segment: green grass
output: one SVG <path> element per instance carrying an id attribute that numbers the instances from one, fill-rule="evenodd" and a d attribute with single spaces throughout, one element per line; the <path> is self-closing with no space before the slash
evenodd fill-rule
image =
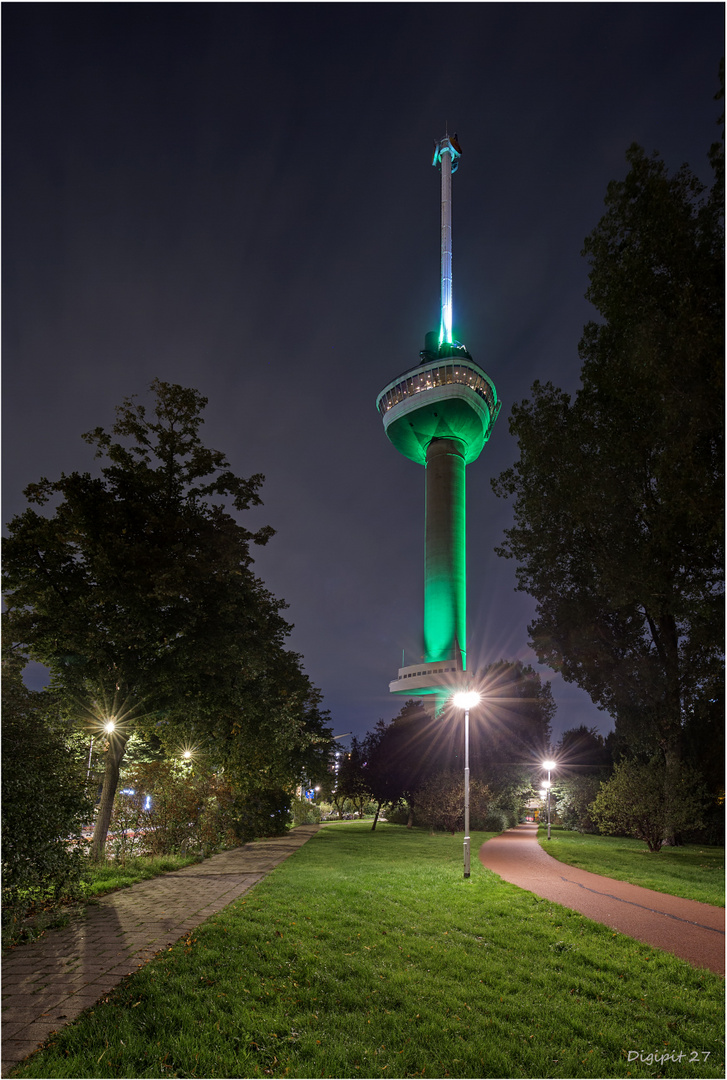
<path id="1" fill-rule="evenodd" d="M 462 878 L 462 839 L 384 824 L 373 834 L 367 825 L 355 823 L 323 829 L 250 892 L 122 983 L 99 1004 L 57 1035 L 13 1075 L 29 1077 L 550 1077 L 722 1077 L 723 980 L 506 883 L 473 859 L 471 880 Z M 677 1059 L 654 1066 L 645 1059 L 656 1052 Z M 474 853 L 490 834 L 473 834 Z M 641 1051 L 645 1060 L 628 1062 L 628 1052 Z"/>
<path id="2" fill-rule="evenodd" d="M 131 857 L 122 862 L 107 861 L 96 864 L 89 862 L 86 879 L 83 885 L 84 894 L 88 897 L 96 896 L 171 872 L 200 861 L 198 856 L 167 855 L 154 857 L 148 856 Z"/>
<path id="3" fill-rule="evenodd" d="M 664 848 L 658 853 L 651 853 L 644 842 L 633 839 L 585 834 L 568 831 L 559 827 L 551 827 L 551 841 L 547 842 L 545 829 L 541 826 L 537 836 L 541 846 L 556 859 L 584 870 L 614 878 L 661 892 L 725 907 L 724 848 L 690 844 L 677 848 Z"/>

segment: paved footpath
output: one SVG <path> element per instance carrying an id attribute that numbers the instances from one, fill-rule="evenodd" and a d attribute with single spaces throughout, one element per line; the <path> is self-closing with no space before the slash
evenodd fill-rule
<path id="1" fill-rule="evenodd" d="M 648 944 L 668 951 L 696 966 L 707 968 L 721 975 L 725 975 L 725 909 L 709 904 L 683 899 L 585 871 L 554 859 L 537 843 L 537 824 L 522 824 L 488 841 L 480 848 L 479 857 L 483 865 L 508 881 L 535 894 L 579 912 L 618 931 Z"/>
<path id="2" fill-rule="evenodd" d="M 66 928 L 49 931 L 36 942 L 15 948 L 4 957 L 2 968 L 2 1076 L 36 1049 L 54 1031 L 68 1023 L 150 959 L 242 895 L 318 831 L 319 826 L 300 826 L 284 837 L 259 840 L 209 858 L 202 862 L 119 891 L 102 898 Z"/>

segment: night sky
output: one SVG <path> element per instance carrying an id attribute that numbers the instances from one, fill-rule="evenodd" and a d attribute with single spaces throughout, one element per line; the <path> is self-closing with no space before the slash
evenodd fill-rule
<path id="1" fill-rule="evenodd" d="M 722 3 L 100 4 L 4 3 L 3 16 L 4 378 L 3 522 L 24 509 L 23 488 L 37 478 L 96 467 L 80 433 L 114 421 L 114 407 L 130 394 L 144 396 L 153 377 L 198 389 L 209 399 L 203 436 L 242 475 L 264 473 L 263 507 L 242 516 L 249 529 L 269 523 L 278 531 L 266 548 L 254 548 L 255 569 L 272 592 L 288 601 L 292 646 L 323 693 L 335 733 L 363 732 L 398 712 L 403 700 L 387 694 L 403 655 L 413 664 L 422 652 L 424 470 L 399 455 L 385 436 L 374 402 L 387 382 L 417 363 L 425 332 L 439 325 L 439 174 L 430 166 L 434 139 L 456 131 L 464 154 L 453 184 L 454 333 L 495 382 L 503 409 L 481 458 L 468 469 L 468 667 L 504 658 L 536 663 L 526 637 L 535 602 L 515 588 L 515 565 L 493 554 L 510 520 L 511 506 L 492 494 L 489 481 L 518 457 L 507 427 L 511 405 L 526 397 L 535 378 L 577 390 L 581 328 L 595 314 L 584 299 L 588 267 L 580 249 L 602 214 L 607 182 L 625 176 L 625 150 L 634 140 L 676 169 L 685 160 L 708 183 L 707 147 L 719 137 L 718 68 L 725 38 Z M 578 724 L 613 726 L 584 693 L 554 677 L 555 733 Z"/>

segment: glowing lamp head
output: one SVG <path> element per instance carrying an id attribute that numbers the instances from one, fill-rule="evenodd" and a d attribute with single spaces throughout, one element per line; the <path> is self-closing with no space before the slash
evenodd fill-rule
<path id="1" fill-rule="evenodd" d="M 476 706 L 480 701 L 480 697 L 479 693 L 472 691 L 457 692 L 453 697 L 453 704 L 457 707 L 463 709 L 470 709 Z"/>
<path id="2" fill-rule="evenodd" d="M 104 726 L 104 731 L 110 733 L 114 731 L 116 726 L 114 718 L 109 718 Z"/>
<path id="3" fill-rule="evenodd" d="M 191 751 L 187 749 L 183 753 L 182 757 L 186 760 L 187 760 L 191 759 L 192 755 Z"/>
<path id="4" fill-rule="evenodd" d="M 556 768 L 556 762 L 552 760 L 547 760 L 542 762 L 542 767 L 547 770 L 550 771 Z"/>

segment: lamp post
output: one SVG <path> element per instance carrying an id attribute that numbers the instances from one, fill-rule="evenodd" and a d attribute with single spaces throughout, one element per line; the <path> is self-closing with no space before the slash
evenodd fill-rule
<path id="1" fill-rule="evenodd" d="M 469 818 L 469 711 L 480 702 L 480 695 L 472 690 L 455 694 L 452 701 L 455 706 L 464 710 L 464 842 L 464 878 L 470 878 L 470 851 Z"/>
<path id="2" fill-rule="evenodd" d="M 547 839 L 551 840 L 551 772 L 556 766 L 556 762 L 552 760 L 547 760 L 542 763 L 543 768 L 547 770 L 548 774 L 547 780 L 544 784 L 547 790 L 547 813 L 548 817 L 547 828 Z"/>

